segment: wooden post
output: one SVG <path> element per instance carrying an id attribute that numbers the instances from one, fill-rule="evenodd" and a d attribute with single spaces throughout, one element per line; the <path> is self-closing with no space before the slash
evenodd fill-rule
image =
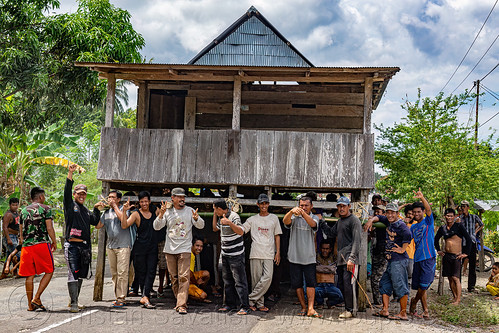
<path id="1" fill-rule="evenodd" d="M 184 128 L 186 130 L 195 130 L 196 110 L 196 97 L 187 96 L 186 98 L 185 96 L 185 103 Z"/>
<path id="2" fill-rule="evenodd" d="M 115 95 L 116 81 L 115 76 L 113 73 L 109 73 L 108 76 L 106 103 L 105 128 L 106 127 L 113 127 L 114 112 L 115 100 Z"/>
<path id="3" fill-rule="evenodd" d="M 97 257 L 96 270 L 94 284 L 94 288 L 93 301 L 101 301 L 103 296 L 104 275 L 105 271 L 106 244 L 107 240 L 107 236 L 105 228 L 100 228 L 98 234 L 98 252 Z M 105 198 L 109 195 L 110 187 L 109 182 L 102 182 L 102 194 Z"/>
<path id="4" fill-rule="evenodd" d="M 479 232 L 480 234 L 480 243 L 479 262 L 479 266 L 480 272 L 483 272 L 484 270 L 484 246 L 483 233 L 483 229 Z M 482 218 L 482 212 L 483 211 L 479 210 L 479 216 L 481 220 Z"/>
<path id="5" fill-rule="evenodd" d="M 146 108 L 147 90 L 147 83 L 145 82 L 140 82 L 139 85 L 138 93 L 137 118 L 137 128 L 147 128 L 146 119 L 146 115 L 148 111 Z"/>
<path id="6" fill-rule="evenodd" d="M 371 126 L 372 104 L 373 82 L 373 77 L 367 77 L 366 79 L 365 77 L 364 90 L 364 117 L 363 130 L 363 134 L 370 134 L 371 132 Z"/>
<path id="7" fill-rule="evenodd" d="M 229 188 L 229 198 L 236 199 L 237 199 L 237 185 L 230 185 Z"/>
<path id="8" fill-rule="evenodd" d="M 233 107 L 232 128 L 234 130 L 240 130 L 240 120 L 241 98 L 241 78 L 238 76 L 234 78 L 233 99 Z"/>
<path id="9" fill-rule="evenodd" d="M 362 230 L 361 235 L 361 243 L 359 253 L 359 268 L 358 281 L 364 292 L 363 292 L 359 286 L 358 290 L 358 311 L 365 312 L 368 305 L 368 301 L 365 294 L 364 294 L 367 290 L 367 264 L 368 242 L 368 233 Z M 354 201 L 359 201 L 363 203 L 368 203 L 369 190 L 363 190 L 354 193 Z M 368 215 L 364 217 L 367 219 Z"/>
<path id="10" fill-rule="evenodd" d="M 444 293 L 444 288 L 445 280 L 442 274 L 442 258 L 441 256 L 437 254 L 437 263 L 440 263 L 440 268 L 438 278 L 439 276 L 438 283 L 438 287 L 437 294 L 439 295 L 443 295 Z M 442 249 L 446 248 L 442 245 L 444 245 L 443 239 L 441 239 L 440 242 L 440 248 Z"/>

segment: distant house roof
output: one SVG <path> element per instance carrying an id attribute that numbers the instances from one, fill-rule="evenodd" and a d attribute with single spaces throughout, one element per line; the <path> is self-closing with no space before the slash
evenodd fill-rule
<path id="1" fill-rule="evenodd" d="M 188 64 L 201 65 L 242 66 L 309 67 L 315 66 L 307 59 L 267 20 L 260 14 L 256 8 L 252 6 L 249 10 L 193 58 Z"/>

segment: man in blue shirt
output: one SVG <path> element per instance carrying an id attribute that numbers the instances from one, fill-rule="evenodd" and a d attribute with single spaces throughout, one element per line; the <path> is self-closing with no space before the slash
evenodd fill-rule
<path id="1" fill-rule="evenodd" d="M 421 200 L 414 203 L 413 208 L 414 219 L 417 223 L 412 225 L 410 229 L 412 237 L 415 243 L 414 267 L 412 277 L 412 289 L 417 291 L 416 296 L 410 300 L 410 313 L 415 316 L 419 317 L 416 309 L 418 301 L 420 301 L 423 309 L 422 318 L 429 318 L 427 299 L 427 291 L 434 279 L 436 260 L 436 253 L 434 245 L 434 218 L 429 204 L 420 190 L 414 192 L 416 198 Z"/>

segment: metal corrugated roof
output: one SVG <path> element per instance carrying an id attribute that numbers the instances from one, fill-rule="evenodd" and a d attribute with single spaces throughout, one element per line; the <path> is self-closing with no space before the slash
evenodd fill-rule
<path id="1" fill-rule="evenodd" d="M 246 13 L 190 61 L 189 64 L 202 65 L 237 66 L 288 67 L 313 67 L 313 64 L 302 55 L 252 6 Z"/>

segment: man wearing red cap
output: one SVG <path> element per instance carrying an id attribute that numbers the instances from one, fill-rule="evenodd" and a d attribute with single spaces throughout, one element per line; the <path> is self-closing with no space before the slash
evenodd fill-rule
<path id="1" fill-rule="evenodd" d="M 77 164 L 73 164 L 68 167 L 69 170 L 64 191 L 64 199 L 63 199 L 66 228 L 65 233 L 65 242 L 64 246 L 65 252 L 65 257 L 68 268 L 68 289 L 70 297 L 70 312 L 78 312 L 81 307 L 77 305 L 83 279 L 87 277 L 92 256 L 91 250 L 90 233 L 90 225 L 96 226 L 100 220 L 100 212 L 98 207 L 104 208 L 101 202 L 95 204 L 93 212 L 90 212 L 84 205 L 87 195 L 87 187 L 83 184 L 77 184 L 72 192 L 73 182 L 73 173 L 77 168 Z"/>

